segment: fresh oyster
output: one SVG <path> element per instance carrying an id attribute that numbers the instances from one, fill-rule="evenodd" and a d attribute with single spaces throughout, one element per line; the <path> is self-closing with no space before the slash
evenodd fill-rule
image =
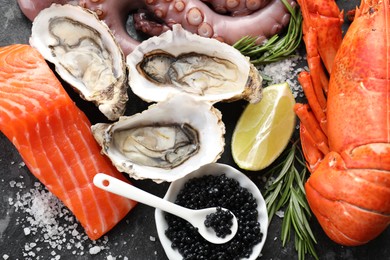
<path id="1" fill-rule="evenodd" d="M 94 102 L 98 106 L 100 111 L 110 120 L 116 120 L 124 113 L 127 100 L 128 100 L 126 66 L 123 54 L 106 24 L 99 20 L 95 13 L 81 7 L 72 5 L 62 5 L 54 4 L 40 12 L 33 22 L 30 44 L 40 52 L 44 58 L 55 65 L 56 70 L 61 78 L 67 82 L 77 91 L 83 99 Z"/>
<path id="2" fill-rule="evenodd" d="M 108 156 L 119 171 L 128 173 L 132 177 L 136 179 L 152 179 L 156 182 L 173 181 L 181 177 L 207 163 L 218 161 L 224 149 L 225 141 L 224 142 L 225 127 L 221 119 L 221 113 L 208 102 L 200 101 L 187 94 L 180 94 L 166 100 L 150 106 L 147 110 L 129 117 L 123 116 L 116 122 L 112 124 L 99 123 L 92 126 L 92 131 L 95 138 L 102 147 L 102 152 Z"/>
<path id="3" fill-rule="evenodd" d="M 157 37 L 153 37 L 143 42 L 125 59 L 129 69 L 129 84 L 133 92 L 144 100 L 149 102 L 153 101 L 158 102 L 178 93 L 187 93 L 193 95 L 196 99 L 213 102 L 226 101 L 233 101 L 239 99 L 246 99 L 253 104 L 261 100 L 262 90 L 262 79 L 256 68 L 250 63 L 249 58 L 244 56 L 237 50 L 231 46 L 214 39 L 207 38 L 188 32 L 178 25 L 173 25 L 172 31 L 168 31 Z"/>

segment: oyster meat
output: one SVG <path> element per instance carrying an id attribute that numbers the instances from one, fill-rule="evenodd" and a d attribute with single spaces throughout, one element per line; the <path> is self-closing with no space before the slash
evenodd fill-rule
<path id="1" fill-rule="evenodd" d="M 119 46 L 116 42 L 108 27 L 101 21 L 97 18 L 96 14 L 79 6 L 54 4 L 40 12 L 33 22 L 30 44 L 40 52 L 44 58 L 54 64 L 57 72 L 62 79 L 67 82 L 77 91 L 83 99 L 94 102 L 98 106 L 100 111 L 110 120 L 117 120 L 124 112 L 128 98 L 127 91 L 127 83 L 126 66 L 124 56 Z"/>
<path id="2" fill-rule="evenodd" d="M 227 60 L 200 54 L 192 53 L 182 54 L 176 57 L 161 51 L 150 54 L 140 63 L 137 66 L 137 70 L 145 75 L 149 80 L 153 81 L 157 84 L 166 85 L 170 84 L 188 93 L 192 93 L 197 95 L 220 94 L 230 90 L 239 89 L 240 86 L 237 86 L 238 74 L 238 69 L 235 64 Z"/>
<path id="3" fill-rule="evenodd" d="M 95 138 L 102 147 L 102 152 L 108 156 L 119 171 L 128 173 L 133 179 L 151 179 L 156 182 L 173 181 L 200 167 L 205 164 L 217 161 L 223 152 L 225 143 L 224 139 L 225 127 L 222 121 L 220 111 L 213 107 L 211 103 L 197 100 L 186 94 L 180 94 L 158 103 L 149 106 L 147 110 L 132 116 L 123 116 L 116 122 L 112 124 L 99 123 L 92 126 L 92 131 Z"/>
<path id="4" fill-rule="evenodd" d="M 187 93 L 200 100 L 208 101 L 213 103 L 221 101 L 233 101 L 239 99 L 245 99 L 252 103 L 260 101 L 262 93 L 262 79 L 256 68 L 250 63 L 249 58 L 244 56 L 237 50 L 231 46 L 214 39 L 206 38 L 186 31 L 177 23 L 172 30 L 142 42 L 134 51 L 127 56 L 126 60 L 129 70 L 129 84 L 134 93 L 147 102 L 158 102 L 178 93 Z"/>
<path id="5" fill-rule="evenodd" d="M 165 169 L 172 169 L 179 165 L 199 151 L 199 144 L 198 133 L 191 125 L 183 124 L 170 123 L 168 124 L 159 124 L 135 127 L 130 129 L 121 130 L 114 133 L 112 138 L 119 152 L 123 154 L 133 162 L 140 165 L 164 168 Z"/>

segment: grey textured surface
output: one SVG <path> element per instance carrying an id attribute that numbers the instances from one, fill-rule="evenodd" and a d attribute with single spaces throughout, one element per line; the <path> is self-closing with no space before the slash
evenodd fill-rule
<path id="1" fill-rule="evenodd" d="M 22 195 L 31 190 L 36 189 L 34 185 L 37 181 L 30 173 L 26 167 L 20 164 L 22 160 L 10 141 L 2 133 L 0 135 L 0 258 L 7 255 L 12 259 L 56 259 L 101 259 L 108 259 L 108 255 L 122 260 L 125 256 L 129 259 L 140 260 L 154 259 L 165 260 L 166 256 L 159 242 L 154 221 L 154 210 L 146 206 L 139 204 L 128 216 L 103 238 L 94 243 L 88 240 L 81 240 L 76 237 L 74 243 L 70 240 L 72 236 L 67 234 L 65 243 L 60 247 L 53 248 L 46 242 L 42 242 L 45 234 L 39 228 L 37 233 L 26 235 L 22 229 L 29 227 L 28 214 L 20 210 L 10 203 L 18 200 L 18 195 Z M 318 241 L 316 248 L 321 259 L 390 259 L 390 230 L 388 229 L 378 238 L 366 245 L 358 247 L 345 247 L 337 245 L 328 239 L 313 217 L 312 222 L 315 235 Z M 27 43 L 30 34 L 31 22 L 26 19 L 19 9 L 16 1 L 0 0 L 1 23 L 0 28 L 0 46 L 16 43 Z M 283 248 L 280 241 L 281 219 L 275 217 L 269 228 L 267 241 L 263 250 L 261 259 L 297 259 L 293 240 Z M 229 104 L 218 104 L 217 107 L 223 112 L 223 119 L 227 127 L 226 144 L 230 143 L 231 133 L 244 105 L 243 101 Z M 81 100 L 68 88 L 70 94 L 77 104 L 82 108 L 93 123 L 104 120 L 96 109 L 91 105 Z M 169 184 L 158 184 L 148 181 L 134 181 L 135 185 L 162 197 Z M 147 104 L 132 96 L 133 101 L 129 104 L 126 114 L 132 114 L 146 108 Z M 230 145 L 227 145 L 224 153 L 219 162 L 230 164 L 235 166 L 231 157 Z M 260 173 L 247 173 L 261 187 L 262 183 Z M 104 247 L 98 254 L 90 254 L 89 249 L 96 245 Z M 343 7 L 347 4 L 351 7 L 355 1 L 338 1 Z M 22 183 L 24 187 L 18 187 L 12 183 Z M 81 242 L 83 248 L 75 246 L 77 242 Z M 60 226 L 68 224 L 60 220 Z M 77 228 L 78 232 L 82 233 L 83 229 Z M 70 249 L 67 249 L 67 243 L 70 243 Z"/>

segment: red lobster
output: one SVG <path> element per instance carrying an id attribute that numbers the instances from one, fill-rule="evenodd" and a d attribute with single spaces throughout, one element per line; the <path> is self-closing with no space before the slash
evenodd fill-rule
<path id="1" fill-rule="evenodd" d="M 334 0 L 298 0 L 304 19 L 303 32 L 310 72 L 304 72 L 298 76 L 309 104 L 297 104 L 295 110 L 301 122 L 301 141 L 307 165 L 312 174 L 305 185 L 307 199 L 312 210 L 326 234 L 337 243 L 350 246 L 364 244 L 376 237 L 387 228 L 390 222 L 390 0 L 362 0 L 360 7 L 356 9 L 354 20 L 342 40 L 341 26 L 343 22 L 343 12 L 340 12 Z"/>

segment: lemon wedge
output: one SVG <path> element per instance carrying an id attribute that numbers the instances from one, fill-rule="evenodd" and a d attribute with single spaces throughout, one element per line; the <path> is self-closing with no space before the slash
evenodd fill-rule
<path id="1" fill-rule="evenodd" d="M 269 86 L 263 89 L 263 98 L 259 103 L 247 105 L 239 119 L 233 133 L 231 146 L 233 159 L 240 168 L 245 170 L 256 171 L 263 169 L 270 165 L 282 152 L 286 147 L 293 133 L 295 126 L 295 114 L 293 110 L 295 99 L 289 87 L 288 83 L 282 83 Z"/>

